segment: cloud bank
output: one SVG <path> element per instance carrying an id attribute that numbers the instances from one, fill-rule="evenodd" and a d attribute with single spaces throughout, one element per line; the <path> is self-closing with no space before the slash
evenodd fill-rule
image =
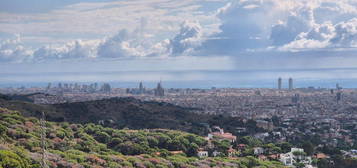
<path id="1" fill-rule="evenodd" d="M 158 0 L 157 3 L 142 1 L 131 1 L 99 3 L 83 3 L 72 5 L 60 10 L 52 11 L 52 15 L 48 14 L 31 15 L 26 18 L 23 14 L 19 16 L 19 21 L 25 21 L 30 18 L 42 21 L 48 19 L 53 15 L 62 23 L 52 23 L 55 25 L 68 24 L 73 26 L 65 27 L 60 32 L 70 32 L 70 28 L 75 28 L 76 33 L 81 27 L 74 22 L 80 18 L 69 19 L 67 14 L 81 16 L 84 21 L 88 22 L 83 24 L 88 25 L 88 29 L 82 29 L 86 33 L 93 33 L 100 34 L 106 31 L 114 32 L 114 30 L 120 30 L 104 38 L 80 39 L 60 44 L 46 45 L 38 48 L 26 47 L 19 35 L 12 39 L 3 40 L 0 45 L 0 62 L 42 62 L 50 60 L 83 59 L 128 59 L 157 57 L 162 58 L 185 56 L 219 56 L 223 55 L 234 57 L 241 55 L 259 56 L 264 55 L 288 55 L 304 55 L 319 56 L 330 50 L 335 56 L 344 53 L 352 53 L 357 50 L 357 2 L 353 0 L 267 0 L 239 0 L 230 2 L 217 9 L 203 12 L 201 1 L 178 1 L 174 3 L 170 1 Z M 99 29 L 89 22 L 91 17 L 101 21 L 103 29 Z M 8 18 L 12 15 L 3 13 L 0 17 L 0 21 L 16 22 Z M 3 30 L 9 32 L 14 24 L 5 24 Z M 58 31 L 55 26 L 50 31 Z M 110 14 L 118 12 L 115 17 Z M 121 18 L 127 14 L 128 18 Z M 142 13 L 137 14 L 141 9 Z M 108 18 L 99 17 L 102 15 Z"/>
<path id="2" fill-rule="evenodd" d="M 227 4 L 225 7 L 218 10 L 217 15 L 221 20 L 220 33 L 213 35 L 213 39 L 205 41 L 201 49 L 205 54 L 225 54 L 230 55 L 239 54 L 243 52 L 261 51 L 292 52 L 320 49 L 329 49 L 356 48 L 357 38 L 356 34 L 357 24 L 357 2 L 346 0 L 339 1 L 327 0 L 303 0 L 299 1 L 287 0 L 242 0 Z M 323 16 L 334 16 L 329 18 Z"/>

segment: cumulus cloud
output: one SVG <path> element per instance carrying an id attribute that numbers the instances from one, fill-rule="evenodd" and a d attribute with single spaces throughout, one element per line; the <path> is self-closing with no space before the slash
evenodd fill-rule
<path id="1" fill-rule="evenodd" d="M 333 46 L 340 47 L 357 47 L 357 17 L 355 18 L 350 20 L 346 22 L 342 22 L 336 25 L 335 28 L 335 36 L 329 41 L 331 42 Z"/>
<path id="2" fill-rule="evenodd" d="M 67 59 L 88 58 L 92 58 L 96 57 L 96 52 L 99 41 L 94 40 L 88 41 L 77 40 L 65 44 L 61 46 L 55 47 L 47 45 L 40 48 L 33 52 L 33 61 L 45 61 L 50 60 Z"/>
<path id="3" fill-rule="evenodd" d="M 347 48 L 356 46 L 356 34 L 355 36 L 357 13 L 356 2 L 345 0 L 340 1 L 326 0 L 303 0 L 299 1 L 289 0 L 241 0 L 228 4 L 217 11 L 217 17 L 221 20 L 220 33 L 217 33 L 204 43 L 201 48 L 202 53 L 208 54 L 219 55 L 223 54 L 232 55 L 247 52 L 268 50 L 270 52 L 276 49 L 277 52 L 282 51 L 291 51 L 328 48 L 334 47 Z"/>
<path id="4" fill-rule="evenodd" d="M 198 21 L 194 22 L 185 21 L 181 26 L 180 31 L 174 38 L 169 41 L 169 45 L 168 45 L 170 52 L 170 54 L 175 55 L 180 55 L 184 54 L 184 55 L 194 51 L 195 49 L 201 45 L 203 38 L 203 34 L 201 25 L 197 22 Z"/>
<path id="5" fill-rule="evenodd" d="M 133 56 L 143 56 L 143 53 L 139 51 L 141 50 L 140 39 L 138 39 L 138 35 L 137 34 L 133 32 L 129 32 L 129 31 L 125 29 L 123 30 L 122 30 L 117 34 L 105 40 L 104 41 L 104 42 L 99 45 L 98 50 L 98 57 L 107 58 L 108 58 L 128 57 Z"/>
<path id="6" fill-rule="evenodd" d="M 4 41 L 0 47 L 0 60 L 17 61 L 31 60 L 38 61 L 79 58 L 93 58 L 97 59 L 116 58 L 167 57 L 173 56 L 202 55 L 225 55 L 234 56 L 255 52 L 261 54 L 266 51 L 271 53 L 312 50 L 353 48 L 357 48 L 357 2 L 349 0 L 266 0 L 239 0 L 228 3 L 223 7 L 209 14 L 199 11 L 198 6 L 193 6 L 194 2 L 183 2 L 180 11 L 172 12 L 175 3 L 166 4 L 166 1 L 160 0 L 167 9 L 160 11 L 155 10 L 155 14 L 143 20 L 143 15 L 135 15 L 134 19 L 120 18 L 122 26 L 114 24 L 110 26 L 109 21 L 104 24 L 105 30 L 110 29 L 110 33 L 121 28 L 117 33 L 104 39 L 90 40 L 76 40 L 60 45 L 47 45 L 35 50 L 25 48 L 19 39 L 10 41 Z M 101 14 L 105 13 L 112 15 L 105 7 L 95 8 L 98 4 L 76 4 L 69 8 L 67 12 L 74 11 L 82 13 L 82 6 L 86 14 L 93 14 L 92 6 Z M 148 15 L 156 6 L 152 3 L 147 4 L 142 1 L 141 7 L 146 9 L 144 15 Z M 129 7 L 119 3 L 110 10 L 119 9 Z M 138 3 L 130 2 L 130 9 L 137 7 Z M 163 16 L 158 19 L 153 19 L 155 15 Z M 115 20 L 110 20 L 110 23 L 120 23 Z M 130 19 L 130 27 L 125 23 Z M 97 27 L 90 30 L 100 31 Z M 114 5 L 111 3 L 103 3 L 107 5 Z M 197 21 L 183 21 L 184 20 L 199 20 Z M 212 25 L 219 25 L 217 29 Z M 120 19 L 115 15 L 114 19 Z M 207 35 L 207 32 L 215 32 Z M 185 15 L 188 11 L 192 13 Z M 120 16 L 125 14 L 119 12 Z"/>
<path id="7" fill-rule="evenodd" d="M 281 45 L 286 44 L 292 41 L 302 32 L 306 32 L 310 30 L 313 26 L 314 25 L 313 10 L 310 8 L 304 8 L 297 11 L 298 12 L 292 14 L 286 19 L 285 23 L 283 22 L 277 24 L 272 27 L 271 31 L 270 40 L 272 40 L 272 45 L 278 46 Z"/>
<path id="8" fill-rule="evenodd" d="M 113 36 L 95 40 L 76 40 L 60 45 L 46 45 L 34 50 L 27 49 L 21 45 L 21 40 L 18 36 L 16 39 L 4 41 L 0 46 L 0 59 L 5 62 L 9 61 L 20 62 L 26 61 L 41 62 L 57 60 L 76 59 L 86 59 L 127 58 L 150 57 L 162 57 L 177 56 L 193 54 L 196 48 L 200 45 L 203 40 L 203 31 L 201 25 L 196 21 L 186 21 L 182 23 L 178 32 L 174 34 L 172 38 L 161 40 L 155 40 L 153 35 L 146 30 L 147 22 L 142 18 L 140 26 L 133 30 L 123 29 Z"/>
<path id="9" fill-rule="evenodd" d="M 355 48 L 357 47 L 357 18 L 355 18 L 350 20 L 341 22 L 334 25 L 330 22 L 325 23 L 321 24 L 315 24 L 311 30 L 307 32 L 303 32 L 298 35 L 295 40 L 279 48 L 282 50 L 317 49 L 325 48 L 332 49 Z"/>
<path id="10" fill-rule="evenodd" d="M 179 32 L 171 39 L 167 39 L 157 42 L 153 40 L 148 39 L 148 35 L 145 31 L 145 26 L 141 26 L 137 29 L 135 31 L 131 32 L 125 29 L 120 31 L 119 33 L 112 37 L 105 40 L 98 48 L 98 57 L 102 57 L 104 58 L 108 57 L 112 58 L 125 57 L 141 57 L 164 56 L 172 56 L 192 54 L 197 47 L 201 45 L 203 33 L 201 25 L 196 21 L 186 21 L 181 24 Z"/>
<path id="11" fill-rule="evenodd" d="M 16 35 L 14 39 L 9 39 L 5 40 L 1 43 L 0 44 L 0 61 L 9 62 L 21 62 L 27 59 L 31 59 L 30 58 L 32 55 L 32 51 L 31 49 L 27 49 L 23 46 L 22 41 L 20 35 Z"/>

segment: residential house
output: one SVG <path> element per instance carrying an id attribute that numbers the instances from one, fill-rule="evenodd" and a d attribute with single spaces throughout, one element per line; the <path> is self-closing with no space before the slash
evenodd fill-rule
<path id="1" fill-rule="evenodd" d="M 197 156 L 201 158 L 206 157 L 208 157 L 208 151 L 204 150 L 203 148 L 199 148 L 197 152 Z"/>

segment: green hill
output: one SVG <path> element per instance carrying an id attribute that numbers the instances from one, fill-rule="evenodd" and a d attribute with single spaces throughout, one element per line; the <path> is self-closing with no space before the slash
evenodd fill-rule
<path id="1" fill-rule="evenodd" d="M 103 167 L 116 168 L 125 167 L 150 168 L 159 167 L 157 168 L 210 167 L 282 167 L 280 163 L 260 161 L 252 157 L 238 158 L 233 159 L 225 158 L 212 158 L 200 159 L 194 156 L 197 149 L 208 143 L 201 137 L 193 134 L 177 131 L 162 129 L 153 129 L 135 130 L 106 128 L 100 125 L 90 124 L 70 124 L 66 122 L 46 122 L 46 128 L 47 163 L 50 167 L 67 168 L 73 167 L 80 168 L 105 168 Z M 36 118 L 30 117 L 24 117 L 18 112 L 4 108 L 0 108 L 0 168 L 21 168 L 40 167 L 39 161 L 41 157 L 40 128 L 39 122 Z M 168 151 L 179 151 L 183 151 L 183 154 L 172 154 Z"/>

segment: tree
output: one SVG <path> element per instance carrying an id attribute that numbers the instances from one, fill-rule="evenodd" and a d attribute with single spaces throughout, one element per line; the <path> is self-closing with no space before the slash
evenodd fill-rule
<path id="1" fill-rule="evenodd" d="M 186 153 L 187 153 L 188 156 L 196 156 L 197 155 L 197 151 L 199 147 L 197 144 L 193 143 L 192 142 L 189 146 L 189 147 Z"/>
<path id="2" fill-rule="evenodd" d="M 310 156 L 313 155 L 314 151 L 314 147 L 312 143 L 310 142 L 304 142 L 302 146 L 302 147 L 306 153 L 306 154 Z"/>
<path id="3" fill-rule="evenodd" d="M 317 163 L 318 168 L 329 168 L 330 166 L 329 161 L 326 159 L 320 159 Z"/>
<path id="4" fill-rule="evenodd" d="M 246 144 L 252 147 L 260 146 L 262 143 L 261 141 L 252 137 L 248 136 L 245 136 L 240 139 L 240 143 Z"/>
<path id="5" fill-rule="evenodd" d="M 281 148 L 282 152 L 286 153 L 290 151 L 292 146 L 291 144 L 287 142 L 284 142 L 276 145 L 279 146 Z"/>

